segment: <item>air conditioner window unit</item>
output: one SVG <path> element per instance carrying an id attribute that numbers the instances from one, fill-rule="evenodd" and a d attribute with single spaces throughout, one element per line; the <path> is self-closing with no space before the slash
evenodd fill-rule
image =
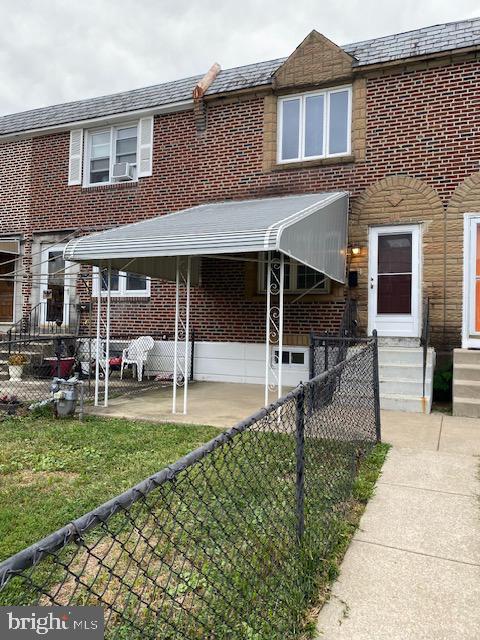
<path id="1" fill-rule="evenodd" d="M 121 162 L 113 164 L 113 179 L 117 181 L 128 181 L 134 179 L 134 169 L 135 165 L 127 162 Z"/>

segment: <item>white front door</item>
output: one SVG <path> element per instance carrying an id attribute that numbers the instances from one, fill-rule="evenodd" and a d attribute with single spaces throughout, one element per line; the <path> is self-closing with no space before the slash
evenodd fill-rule
<path id="1" fill-rule="evenodd" d="M 41 281 L 40 292 L 41 314 L 41 324 L 45 326 L 51 323 L 55 323 L 59 326 L 69 324 L 69 307 L 71 283 L 69 273 L 69 269 L 72 263 L 66 262 L 63 257 L 63 250 L 65 245 L 57 245 L 48 247 L 42 251 L 41 268 Z"/>
<path id="2" fill-rule="evenodd" d="M 462 348 L 480 348 L 480 214 L 476 214 L 466 214 L 464 225 L 464 267 L 463 300 Z"/>
<path id="3" fill-rule="evenodd" d="M 404 337 L 420 337 L 420 225 L 399 225 L 386 227 L 371 227 L 369 235 L 369 262 L 368 297 L 369 333 L 376 329 L 379 336 Z"/>

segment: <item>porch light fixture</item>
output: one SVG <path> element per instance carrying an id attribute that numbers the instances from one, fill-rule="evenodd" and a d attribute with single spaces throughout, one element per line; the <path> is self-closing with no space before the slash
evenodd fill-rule
<path id="1" fill-rule="evenodd" d="M 361 251 L 361 247 L 356 243 L 352 243 L 348 245 L 348 251 L 349 255 L 357 256 L 360 255 Z"/>

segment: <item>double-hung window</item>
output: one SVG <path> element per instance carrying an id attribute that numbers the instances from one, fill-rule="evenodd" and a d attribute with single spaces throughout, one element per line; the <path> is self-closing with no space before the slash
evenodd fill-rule
<path id="1" fill-rule="evenodd" d="M 87 136 L 85 167 L 85 185 L 106 184 L 114 182 L 113 169 L 114 165 L 120 163 L 127 163 L 125 170 L 130 172 L 131 179 L 136 179 L 137 171 L 137 123 L 127 125 L 111 127 L 88 131 Z"/>
<path id="2" fill-rule="evenodd" d="M 285 293 L 303 293 L 308 292 L 313 294 L 322 293 L 329 293 L 330 289 L 330 281 L 328 277 L 321 273 L 286 256 L 284 258 L 284 289 Z M 260 260 L 258 274 L 258 284 L 259 292 L 263 293 L 266 291 L 266 287 L 268 276 L 268 265 L 260 253 L 259 258 Z"/>
<path id="3" fill-rule="evenodd" d="M 111 276 L 111 284 L 110 289 L 112 297 L 150 297 L 150 288 L 151 282 L 149 277 L 141 275 L 116 270 L 112 269 Z M 106 295 L 108 288 L 108 272 L 105 268 L 102 272 L 101 283 L 102 295 Z M 93 267 L 93 296 L 98 297 L 98 267 Z"/>
<path id="4" fill-rule="evenodd" d="M 351 153 L 351 86 L 282 97 L 278 101 L 278 125 L 277 158 L 278 162 L 283 163 L 316 159 L 347 155 Z"/>

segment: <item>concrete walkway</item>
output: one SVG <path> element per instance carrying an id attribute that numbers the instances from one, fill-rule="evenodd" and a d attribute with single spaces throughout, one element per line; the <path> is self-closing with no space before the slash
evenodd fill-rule
<path id="1" fill-rule="evenodd" d="M 373 498 L 366 509 L 358 530 L 341 566 L 340 577 L 333 586 L 331 599 L 321 611 L 318 623 L 318 640 L 478 640 L 480 636 L 480 467 L 480 420 L 434 414 L 426 416 L 392 412 L 383 412 L 383 440 L 393 444 Z"/>

